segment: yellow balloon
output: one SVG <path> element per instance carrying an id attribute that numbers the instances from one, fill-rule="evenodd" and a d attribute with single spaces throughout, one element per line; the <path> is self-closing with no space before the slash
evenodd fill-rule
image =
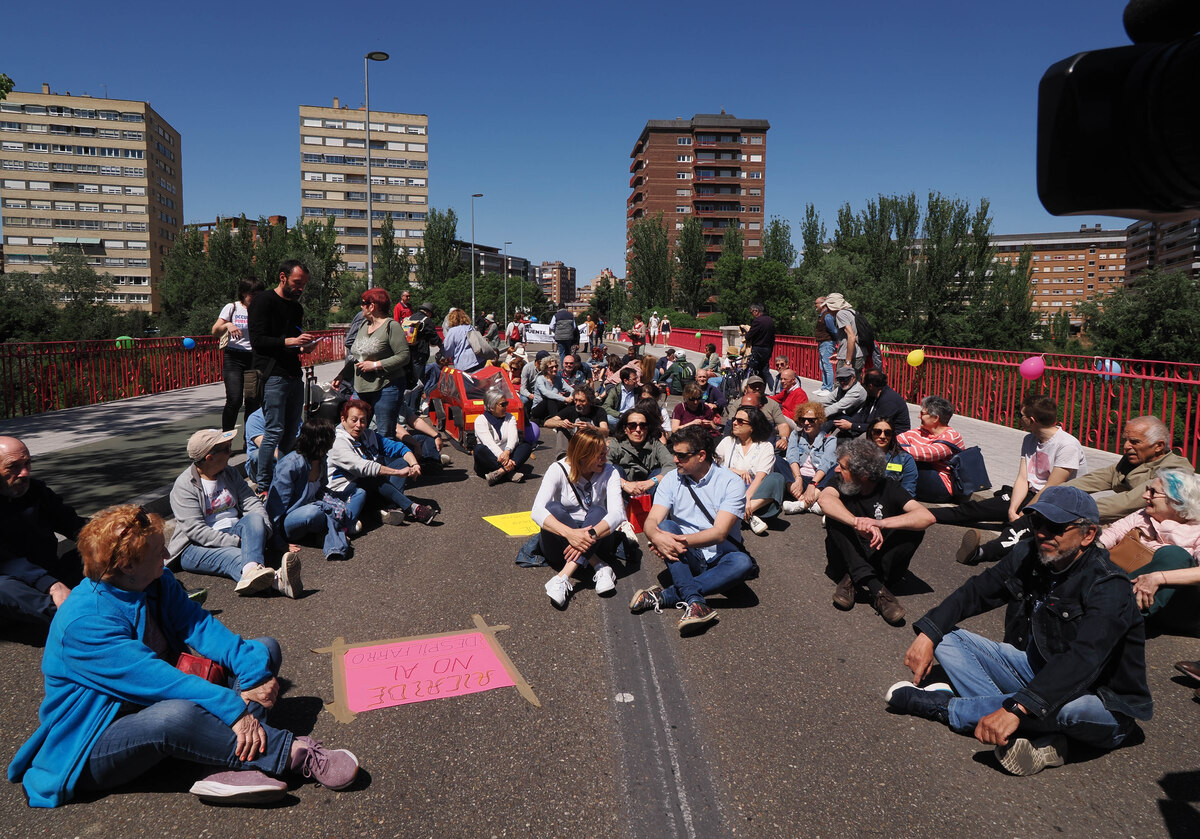
<path id="1" fill-rule="evenodd" d="M 917 349 L 910 352 L 907 356 L 907 362 L 910 366 L 919 367 L 924 362 L 925 358 L 924 353 L 922 349 Z"/>

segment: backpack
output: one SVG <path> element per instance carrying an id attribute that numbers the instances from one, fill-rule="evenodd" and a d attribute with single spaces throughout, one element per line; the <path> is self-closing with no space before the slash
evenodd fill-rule
<path id="1" fill-rule="evenodd" d="M 670 390 L 672 394 L 681 394 L 684 383 L 695 378 L 696 370 L 695 366 L 690 362 L 684 361 L 675 363 L 676 371 L 671 377 L 670 386 Z"/>
<path id="2" fill-rule="evenodd" d="M 882 364 L 877 351 L 874 329 L 870 324 L 856 309 L 854 313 L 856 335 L 858 343 L 862 348 L 864 358 L 868 365 L 867 369 L 879 368 Z M 853 360 L 848 361 L 853 365 Z"/>
<path id="3" fill-rule="evenodd" d="M 515 321 L 512 325 L 508 336 L 509 340 L 516 341 L 520 341 L 520 331 L 519 327 Z"/>
<path id="4" fill-rule="evenodd" d="M 556 319 L 554 329 L 554 341 L 561 343 L 574 343 L 577 339 L 577 332 L 575 320 L 565 309 L 556 314 Z"/>

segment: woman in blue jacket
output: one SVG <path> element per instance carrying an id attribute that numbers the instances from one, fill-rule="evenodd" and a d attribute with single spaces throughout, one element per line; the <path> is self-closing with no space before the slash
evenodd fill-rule
<path id="1" fill-rule="evenodd" d="M 347 534 L 353 520 L 344 501 L 329 493 L 326 459 L 334 442 L 334 423 L 325 419 L 313 419 L 304 423 L 292 451 L 278 461 L 266 505 L 277 539 L 287 539 L 289 555 L 298 552 L 300 548 L 295 542 L 309 534 L 323 537 L 323 550 L 327 560 L 340 560 L 346 558 L 349 546 Z"/>
<path id="2" fill-rule="evenodd" d="M 326 749 L 313 739 L 272 727 L 265 721 L 279 694 L 280 647 L 273 638 L 243 640 L 188 598 L 184 590 L 163 564 L 167 556 L 162 518 L 128 504 L 99 512 L 83 529 L 78 540 L 86 578 L 59 609 L 51 625 L 42 664 L 45 696 L 39 711 L 40 727 L 18 752 L 7 770 L 10 781 L 22 781 L 32 807 L 56 807 L 69 801 L 80 791 L 111 790 L 149 771 L 167 756 L 222 769 L 194 784 L 190 791 L 204 799 L 228 804 L 265 802 L 283 797 L 288 786 L 275 778 L 292 770 L 335 790 L 351 785 L 359 765 L 350 751 Z M 177 659 L 191 649 L 227 669 L 230 677 L 213 682 L 177 668 Z"/>
<path id="3" fill-rule="evenodd" d="M 915 497 L 918 477 L 918 470 L 915 459 L 896 442 L 896 431 L 891 421 L 884 417 L 879 417 L 868 424 L 866 434 L 868 438 L 884 451 L 887 458 L 887 478 L 898 481 L 910 495 Z"/>

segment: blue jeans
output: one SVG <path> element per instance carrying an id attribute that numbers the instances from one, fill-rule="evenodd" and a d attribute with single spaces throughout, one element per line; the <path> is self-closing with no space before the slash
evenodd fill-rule
<path id="1" fill-rule="evenodd" d="M 281 455 L 290 452 L 294 446 L 295 438 L 300 425 L 303 405 L 303 380 L 298 377 L 271 376 L 266 382 L 264 389 L 263 404 L 265 429 L 258 453 L 257 469 L 254 478 L 261 492 L 269 490 L 275 467 L 275 451 L 277 447 Z"/>
<path id="2" fill-rule="evenodd" d="M 573 343 L 569 341 L 565 342 L 557 341 L 558 354 L 559 358 L 560 369 L 566 354 L 570 354 L 572 349 Z"/>
<path id="3" fill-rule="evenodd" d="M 705 603 L 705 596 L 722 592 L 745 579 L 753 567 L 752 559 L 744 552 L 733 550 L 719 556 L 709 564 L 696 550 L 689 550 L 677 561 L 671 561 L 666 564 L 674 584 L 661 592 L 664 605 L 673 606 L 677 603 Z M 659 529 L 675 535 L 683 535 L 683 531 L 674 520 L 665 520 L 659 523 Z"/>
<path id="4" fill-rule="evenodd" d="M 375 420 L 376 431 L 380 436 L 390 439 L 396 439 L 396 424 L 401 411 L 401 403 L 404 398 L 404 381 L 402 377 L 398 380 L 375 391 L 359 393 L 358 396 L 372 406 Z"/>
<path id="5" fill-rule="evenodd" d="M 418 432 L 411 432 L 407 444 L 412 451 L 417 454 L 419 460 L 425 460 L 436 461 L 438 466 L 441 466 L 440 455 L 434 438 L 426 434 Z"/>
<path id="6" fill-rule="evenodd" d="M 404 476 L 389 476 L 363 477 L 357 479 L 354 483 L 369 493 L 374 492 L 382 496 L 388 508 L 397 508 L 405 511 L 409 510 L 413 503 L 403 492 L 407 480 Z M 401 455 L 388 461 L 386 465 L 392 468 L 400 469 L 405 468 L 409 465 Z M 360 502 L 359 510 L 365 501 Z"/>
<path id="7" fill-rule="evenodd" d="M 834 352 L 835 344 L 831 341 L 824 341 L 819 343 L 817 349 L 821 382 L 822 388 L 829 391 L 833 391 L 835 383 L 834 370 L 833 363 L 831 357 Z"/>
<path id="8" fill-rule="evenodd" d="M 177 699 L 160 701 L 138 712 L 119 717 L 107 727 L 96 742 L 81 775 L 79 785 L 81 789 L 108 789 L 122 785 L 147 772 L 167 757 L 236 770 L 255 769 L 274 776 L 282 775 L 288 766 L 293 734 L 286 730 L 274 728 L 263 722 L 267 710 L 255 702 L 248 703 L 248 711 L 260 721 L 267 738 L 266 750 L 252 761 L 242 762 L 236 756 L 236 738 L 231 727 L 193 702 Z M 281 650 L 274 638 L 254 639 L 269 649 L 271 675 L 277 675 L 281 664 Z M 240 690 L 244 687 L 235 682 L 233 689 Z"/>
<path id="9" fill-rule="evenodd" d="M 238 536 L 240 540 L 240 547 L 206 547 L 189 542 L 180 555 L 181 567 L 187 572 L 224 576 L 239 580 L 244 567 L 251 563 L 265 564 L 263 553 L 267 538 L 267 523 L 262 516 L 250 514 L 241 517 L 234 526 L 227 531 Z"/>
<path id="10" fill-rule="evenodd" d="M 473 454 L 475 471 L 477 475 L 484 476 L 491 472 L 501 468 L 499 461 L 495 454 L 482 443 L 477 443 Z M 511 458 L 515 463 L 518 469 L 527 461 L 532 451 L 532 445 L 525 441 L 521 441 L 511 450 Z"/>
<path id="11" fill-rule="evenodd" d="M 1001 708 L 1004 700 L 1026 686 L 1035 676 L 1026 653 L 1008 644 L 994 642 L 963 629 L 957 629 L 944 636 L 935 649 L 936 658 L 951 680 L 958 694 L 949 704 L 950 727 L 962 733 L 973 733 L 980 719 Z M 1078 741 L 1103 749 L 1118 747 L 1134 727 L 1130 719 L 1115 717 L 1095 694 L 1086 693 L 1062 706 L 1053 717 L 1041 720 L 1023 719 L 1019 730 L 1024 733 L 1060 732 Z"/>
<path id="12" fill-rule="evenodd" d="M 333 517 L 317 504 L 307 504 L 294 509 L 286 514 L 283 521 L 283 535 L 289 540 L 297 540 L 309 534 L 323 535 L 323 551 L 327 558 L 333 554 L 346 555 L 348 546 L 347 534 L 339 529 Z"/>

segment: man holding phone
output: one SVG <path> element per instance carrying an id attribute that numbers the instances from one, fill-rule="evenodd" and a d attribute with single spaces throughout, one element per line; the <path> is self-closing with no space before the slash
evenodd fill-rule
<path id="1" fill-rule="evenodd" d="M 263 385 L 263 409 L 266 426 L 252 474 L 261 495 L 269 490 L 274 472 L 276 447 L 281 455 L 292 450 L 302 416 L 304 388 L 300 355 L 312 351 L 318 339 L 302 329 L 304 312 L 299 300 L 309 280 L 309 272 L 299 260 L 287 260 L 279 266 L 278 287 L 258 293 L 249 306 L 248 325 L 253 354 L 253 364 Z"/>

